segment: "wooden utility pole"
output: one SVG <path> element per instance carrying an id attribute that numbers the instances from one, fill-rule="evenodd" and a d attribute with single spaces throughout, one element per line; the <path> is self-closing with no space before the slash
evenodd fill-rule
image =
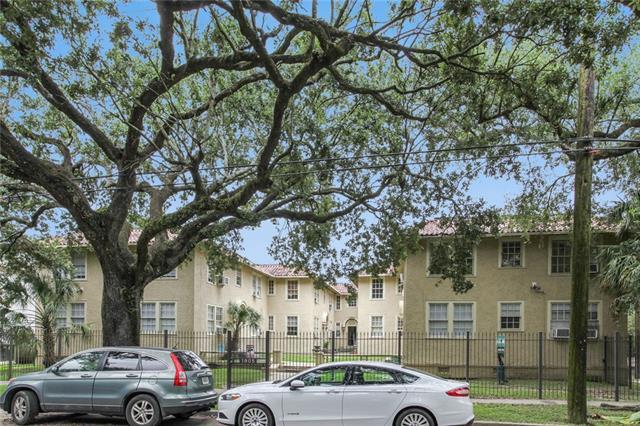
<path id="1" fill-rule="evenodd" d="M 573 223 L 571 312 L 568 369 L 568 409 L 569 421 L 574 424 L 587 424 L 586 370 L 587 354 L 588 308 L 590 276 L 592 195 L 593 156 L 591 152 L 594 126 L 595 94 L 595 75 L 592 67 L 584 64 L 580 67 L 577 129 L 577 135 L 575 163 L 575 186 Z"/>

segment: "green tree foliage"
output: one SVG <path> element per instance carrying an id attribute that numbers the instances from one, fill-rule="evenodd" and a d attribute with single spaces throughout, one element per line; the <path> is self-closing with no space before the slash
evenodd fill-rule
<path id="1" fill-rule="evenodd" d="M 261 314 L 251 307 L 243 303 L 235 303 L 231 302 L 228 307 L 227 312 L 229 319 L 225 324 L 225 326 L 232 335 L 230 345 L 230 351 L 233 353 L 238 351 L 240 335 L 243 330 L 247 332 L 249 328 L 258 328 L 262 318 Z"/>

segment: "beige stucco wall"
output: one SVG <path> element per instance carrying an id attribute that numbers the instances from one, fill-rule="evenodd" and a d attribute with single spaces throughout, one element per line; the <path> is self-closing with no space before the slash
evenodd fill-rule
<path id="1" fill-rule="evenodd" d="M 568 301 L 570 297 L 571 280 L 569 275 L 551 275 L 549 269 L 549 245 L 552 238 L 569 238 L 553 236 L 532 236 L 529 242 L 525 245 L 524 266 L 519 268 L 499 268 L 499 240 L 494 238 L 485 238 L 476 249 L 475 268 L 475 275 L 470 277 L 475 287 L 466 293 L 457 295 L 452 291 L 450 282 L 444 282 L 440 278 L 427 275 L 427 263 L 428 253 L 426 240 L 423 250 L 410 256 L 407 261 L 405 276 L 405 331 L 423 334 L 426 330 L 426 306 L 428 302 L 444 302 L 467 301 L 474 302 L 475 316 L 474 326 L 476 332 L 497 332 L 499 325 L 498 302 L 524 302 L 523 331 L 532 333 L 542 331 L 549 332 L 550 301 Z M 603 293 L 594 278 L 590 287 L 590 301 L 599 302 L 601 335 L 611 335 L 619 328 L 610 312 L 611 298 Z M 542 291 L 536 291 L 531 289 L 532 282 L 536 282 Z"/>
<path id="2" fill-rule="evenodd" d="M 360 276 L 358 279 L 358 305 L 357 309 L 358 329 L 358 333 L 371 333 L 371 317 L 383 315 L 383 333 L 397 332 L 397 318 L 403 316 L 403 302 L 404 298 L 403 294 L 398 293 L 397 288 L 398 277 L 390 275 L 385 275 L 378 277 L 384 281 L 384 288 L 383 299 L 372 299 L 371 294 L 371 284 L 373 277 L 369 276 Z"/>

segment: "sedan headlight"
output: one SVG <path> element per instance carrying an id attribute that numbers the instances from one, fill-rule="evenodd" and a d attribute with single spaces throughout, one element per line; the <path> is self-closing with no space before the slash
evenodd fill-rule
<path id="1" fill-rule="evenodd" d="M 229 393 L 221 395 L 220 399 L 224 401 L 234 401 L 240 398 L 241 396 L 241 394 L 237 393 Z"/>

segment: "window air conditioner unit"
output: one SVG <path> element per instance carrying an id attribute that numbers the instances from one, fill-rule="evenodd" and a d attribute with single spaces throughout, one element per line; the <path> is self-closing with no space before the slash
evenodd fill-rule
<path id="1" fill-rule="evenodd" d="M 570 330 L 565 328 L 560 328 L 562 329 L 554 329 L 552 334 L 554 339 L 567 339 L 569 338 Z"/>
<path id="2" fill-rule="evenodd" d="M 598 329 L 596 328 L 589 328 L 587 332 L 587 338 L 590 339 L 598 339 Z"/>
<path id="3" fill-rule="evenodd" d="M 217 285 L 221 286 L 225 286 L 229 284 L 229 278 L 225 276 L 220 280 L 218 280 Z"/>

